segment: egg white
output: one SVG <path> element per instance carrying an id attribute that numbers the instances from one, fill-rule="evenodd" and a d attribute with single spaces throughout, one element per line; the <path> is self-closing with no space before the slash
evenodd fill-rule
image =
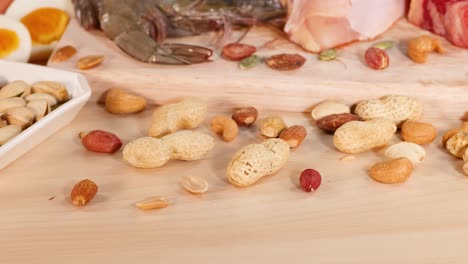
<path id="1" fill-rule="evenodd" d="M 18 48 L 11 53 L 5 57 L 1 58 L 0 59 L 5 60 L 23 62 L 27 62 L 30 56 L 32 48 L 32 43 L 31 38 L 29 32 L 25 26 L 20 22 L 11 18 L 7 17 L 3 15 L 0 15 L 0 29 L 5 29 L 9 30 L 14 31 L 19 39 L 19 44 Z"/>
<path id="2" fill-rule="evenodd" d="M 38 9 L 47 7 L 52 8 L 56 8 L 65 11 L 71 18 L 73 14 L 73 6 L 71 0 L 15 0 L 6 11 L 5 15 L 15 19 L 19 20 L 30 13 Z M 48 58 L 55 48 L 57 44 L 57 40 L 48 44 L 33 43 L 32 48 L 30 60 L 32 61 L 45 60 Z"/>

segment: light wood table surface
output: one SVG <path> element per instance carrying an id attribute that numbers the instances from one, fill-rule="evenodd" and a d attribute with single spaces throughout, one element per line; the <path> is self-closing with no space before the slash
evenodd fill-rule
<path id="1" fill-rule="evenodd" d="M 306 126 L 309 136 L 300 148 L 292 153 L 289 163 L 279 172 L 247 188 L 236 188 L 225 181 L 225 169 L 229 160 L 242 145 L 261 141 L 255 128 L 242 130 L 238 139 L 232 143 L 225 143 L 218 139 L 215 147 L 203 161 L 190 162 L 172 161 L 163 168 L 144 170 L 128 166 L 122 161 L 121 151 L 113 155 L 89 153 L 81 145 L 77 135 L 81 130 L 102 129 L 116 133 L 126 142 L 132 139 L 145 135 L 150 122 L 151 108 L 135 116 L 114 116 L 106 113 L 102 106 L 92 103 L 86 106 L 73 123 L 0 172 L 0 263 L 239 263 L 466 263 L 468 259 L 468 194 L 468 178 L 461 172 L 461 163 L 442 149 L 440 139 L 426 148 L 428 156 L 405 184 L 386 185 L 375 182 L 366 175 L 366 170 L 374 163 L 383 159 L 383 150 L 357 155 L 355 160 L 339 161 L 344 155 L 334 149 L 331 136 L 321 133 L 306 114 L 280 113 L 289 125 L 300 124 Z M 78 208 L 69 203 L 69 194 L 74 184 L 85 177 L 91 179 L 99 185 L 98 196 L 86 207 Z M 323 174 L 322 186 L 316 193 L 306 193 L 297 188 L 298 174 L 305 168 L 315 168 Z M 196 196 L 187 193 L 177 184 L 181 176 L 191 174 L 205 177 L 211 183 L 207 194 Z M 153 195 L 163 195 L 171 200 L 171 206 L 161 210 L 143 212 L 134 207 L 135 202 Z M 440 131 L 456 126 L 460 121 L 455 117 L 435 116 L 427 115 L 426 120 L 434 123 Z M 208 132 L 208 120 L 198 130 Z M 219 114 L 213 108 L 210 115 Z M 261 112 L 262 117 L 273 113 Z"/>

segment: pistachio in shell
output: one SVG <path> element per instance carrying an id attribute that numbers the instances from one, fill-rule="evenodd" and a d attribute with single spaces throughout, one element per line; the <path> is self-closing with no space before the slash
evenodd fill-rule
<path id="1" fill-rule="evenodd" d="M 66 101 L 69 99 L 69 95 L 65 85 L 62 84 L 57 82 L 49 81 L 41 81 L 33 84 L 32 89 L 33 93 L 44 93 L 49 94 L 53 96 L 58 100 L 56 101 L 62 102 Z"/>
<path id="2" fill-rule="evenodd" d="M 0 146 L 3 145 L 13 138 L 21 132 L 21 127 L 16 125 L 6 125 L 8 126 L 1 127 L 0 130 Z"/>
<path id="3" fill-rule="evenodd" d="M 9 83 L 0 89 L 0 99 L 9 98 L 15 97 L 24 95 L 22 93 L 29 92 L 30 94 L 31 88 L 26 82 L 22 81 L 14 81 Z"/>
<path id="4" fill-rule="evenodd" d="M 26 107 L 22 106 L 23 107 L 16 107 L 8 109 L 5 113 L 5 118 L 10 125 L 16 125 L 24 129 L 28 127 L 33 123 L 34 119 L 34 114 L 32 110 Z"/>

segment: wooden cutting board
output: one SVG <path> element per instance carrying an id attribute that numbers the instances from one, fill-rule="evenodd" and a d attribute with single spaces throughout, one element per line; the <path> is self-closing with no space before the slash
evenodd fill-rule
<path id="1" fill-rule="evenodd" d="M 465 263 L 468 257 L 465 246 L 468 242 L 468 180 L 461 170 L 461 161 L 450 156 L 440 145 L 440 137 L 445 130 L 459 125 L 459 119 L 466 112 L 467 85 L 466 51 L 450 47 L 446 57 L 431 56 L 431 64 L 416 65 L 407 60 L 398 49 L 392 50 L 392 68 L 379 72 L 368 70 L 357 56 L 370 44 L 357 44 L 344 49 L 341 56 L 348 68 L 337 62 L 317 62 L 313 55 L 306 55 L 310 61 L 302 70 L 283 74 L 263 67 L 241 72 L 235 64 L 221 60 L 212 63 L 185 67 L 177 67 L 143 64 L 130 59 L 98 32 L 85 33 L 73 21 L 61 45 L 71 44 L 79 48 L 79 55 L 106 54 L 106 61 L 101 67 L 85 72 L 95 91 L 95 101 L 108 87 L 117 86 L 141 92 L 158 104 L 188 95 L 196 95 L 207 98 L 210 103 L 210 118 L 233 105 L 250 104 L 261 108 L 261 117 L 276 114 L 281 115 L 289 125 L 305 125 L 309 135 L 301 147 L 293 152 L 289 162 L 281 171 L 247 188 L 236 188 L 226 181 L 225 172 L 228 162 L 241 146 L 261 141 L 256 128 L 242 129 L 236 141 L 227 144 L 216 138 L 216 146 L 203 161 L 191 162 L 172 161 L 162 168 L 146 170 L 130 167 L 123 162 L 121 151 L 113 155 L 98 154 L 85 151 L 78 139 L 78 132 L 94 129 L 108 130 L 118 134 L 125 142 L 146 135 L 153 107 L 137 115 L 117 116 L 106 113 L 102 106 L 91 101 L 73 123 L 0 172 L 0 263 L 283 263 L 356 263 Z M 348 103 L 389 93 L 401 93 L 414 95 L 423 100 L 426 111 L 425 120 L 435 124 L 440 133 L 435 143 L 425 147 L 428 159 L 417 167 L 410 179 L 404 184 L 386 185 L 375 182 L 365 172 L 371 165 L 384 159 L 384 149 L 356 155 L 354 160 L 342 161 L 345 156 L 333 147 L 332 137 L 319 131 L 308 114 L 269 111 L 264 109 L 276 109 L 302 111 L 319 101 L 329 98 L 338 98 Z M 77 208 L 69 202 L 69 193 L 75 183 L 85 178 L 93 179 L 99 186 L 99 193 L 87 207 Z M 307 168 L 317 169 L 323 176 L 322 186 L 316 193 L 305 193 L 297 188 L 299 172 Z M 210 185 L 209 192 L 200 196 L 188 195 L 178 184 L 180 177 L 191 174 L 205 177 Z M 133 207 L 135 202 L 153 195 L 162 195 L 171 200 L 171 206 L 161 210 L 143 212 Z M 420 31 L 401 21 L 388 35 L 409 29 L 401 38 L 405 38 Z M 259 29 L 258 34 L 247 37 L 261 43 L 271 40 L 271 34 Z M 73 69 L 77 58 L 70 61 L 53 67 Z M 197 130 L 209 133 L 209 119 Z M 264 54 L 278 51 L 265 49 Z"/>
<path id="2" fill-rule="evenodd" d="M 131 167 L 123 163 L 121 150 L 113 156 L 88 152 L 81 146 L 77 136 L 79 132 L 93 129 L 104 129 L 118 134 L 124 142 L 145 135 L 149 125 L 152 109 L 134 116 L 117 116 L 106 113 L 102 106 L 90 102 L 73 123 L 0 172 L 0 263 L 46 263 L 50 264 L 77 263 L 229 263 L 325 263 L 330 264 L 465 263 L 468 258 L 465 248 L 468 241 L 468 179 L 461 171 L 461 161 L 452 157 L 440 145 L 440 135 L 435 143 L 425 147 L 428 158 L 417 167 L 410 179 L 404 184 L 386 185 L 375 182 L 366 175 L 366 171 L 373 163 L 383 160 L 383 150 L 356 155 L 354 160 L 340 161 L 345 156 L 334 149 L 331 136 L 324 134 L 312 124 L 306 115 L 295 113 L 262 112 L 261 117 L 279 113 L 288 123 L 305 125 L 309 134 L 301 147 L 292 153 L 289 162 L 281 171 L 247 188 L 236 188 L 225 180 L 225 171 L 229 160 L 242 145 L 261 141 L 256 128 L 242 129 L 238 138 L 232 144 L 216 139 L 216 145 L 204 160 L 193 162 L 172 161 L 162 168 L 145 170 Z M 86 178 L 93 179 L 100 187 L 95 199 L 84 208 L 75 208 L 69 200 L 69 193 L 75 183 Z M 323 179 L 321 187 L 314 193 L 306 193 L 297 188 L 299 173 L 306 168 L 314 168 L 322 173 Z M 199 196 L 188 194 L 177 183 L 183 175 L 200 175 L 210 183 L 208 192 Z M 171 205 L 166 209 L 144 212 L 133 207 L 135 202 L 154 195 L 162 195 L 170 199 Z M 434 123 L 441 132 L 458 124 L 458 120 L 441 117 L 427 120 Z M 207 120 L 198 130 L 210 134 Z M 222 113 L 212 108 L 209 117 Z"/>
<path id="3" fill-rule="evenodd" d="M 378 40 L 397 40 L 401 42 L 399 46 L 389 51 L 391 65 L 388 69 L 381 71 L 372 70 L 364 64 L 363 55 L 365 51 L 373 42 L 356 43 L 339 49 L 339 58 L 346 66 L 336 61 L 330 62 L 319 61 L 316 55 L 304 52 L 281 38 L 270 29 L 262 27 L 254 28 L 243 41 L 261 47 L 270 40 L 280 39 L 273 44 L 274 48 L 260 48 L 259 55 L 265 56 L 285 52 L 303 54 L 308 60 L 303 68 L 290 72 L 280 72 L 272 70 L 263 65 L 253 69 L 241 71 L 236 63 L 225 61 L 215 54 L 213 63 L 185 66 L 173 66 L 155 65 L 139 62 L 129 57 L 99 31 L 86 32 L 73 20 L 58 47 L 69 45 L 77 47 L 79 54 L 69 61 L 61 64 L 49 63 L 50 66 L 74 71 L 77 58 L 95 53 L 105 55 L 106 61 L 100 67 L 83 72 L 90 82 L 95 92 L 93 99 L 98 100 L 105 90 L 115 86 L 129 89 L 146 96 L 154 103 L 159 104 L 190 95 L 194 95 L 206 98 L 213 107 L 225 109 L 241 105 L 254 105 L 260 109 L 288 111 L 305 111 L 318 102 L 328 98 L 340 99 L 349 102 L 391 94 L 405 94 L 415 96 L 431 106 L 437 106 L 437 111 L 450 115 L 468 100 L 468 51 L 455 47 L 444 40 L 443 44 L 448 52 L 444 55 L 431 54 L 428 64 L 417 64 L 406 58 L 405 45 L 408 39 L 426 33 L 402 19 Z M 190 43 L 208 46 L 213 42 L 213 35 L 171 40 L 175 42 Z M 446 105 L 450 100 L 452 107 L 439 107 Z"/>

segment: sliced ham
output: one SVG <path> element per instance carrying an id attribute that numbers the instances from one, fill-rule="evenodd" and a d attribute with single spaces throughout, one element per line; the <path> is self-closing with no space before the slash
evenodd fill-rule
<path id="1" fill-rule="evenodd" d="M 408 18 L 410 22 L 425 29 L 445 37 L 455 45 L 464 48 L 468 48 L 468 0 L 413 0 L 411 3 Z"/>
<path id="2" fill-rule="evenodd" d="M 290 37 L 290 39 L 300 45 L 307 50 L 314 52 L 318 52 L 344 44 L 359 40 L 365 40 L 373 38 L 383 33 L 397 20 L 404 15 L 407 0 L 298 0 L 283 0 L 288 9 L 288 19 L 285 27 L 285 31 Z"/>

